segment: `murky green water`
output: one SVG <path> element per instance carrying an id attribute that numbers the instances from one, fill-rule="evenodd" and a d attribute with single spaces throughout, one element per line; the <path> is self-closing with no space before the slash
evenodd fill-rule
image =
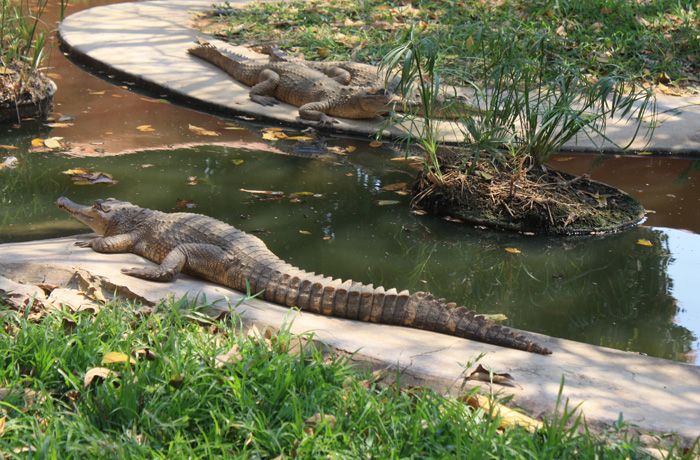
<path id="1" fill-rule="evenodd" d="M 695 363 L 700 331 L 700 295 L 696 286 L 700 269 L 700 235 L 682 230 L 643 227 L 608 237 L 569 239 L 530 237 L 480 230 L 409 212 L 408 198 L 381 189 L 388 184 L 410 181 L 415 174 L 376 149 L 363 149 L 333 162 L 212 147 L 187 150 L 165 151 L 95 159 L 71 159 L 49 154 L 20 154 L 20 168 L 0 173 L 0 243 L 72 234 L 85 230 L 51 204 L 62 193 L 81 203 L 109 195 L 165 211 L 176 210 L 177 199 L 193 201 L 194 211 L 213 216 L 261 237 L 277 255 L 305 269 L 386 286 L 429 291 L 486 313 L 506 313 L 510 325 L 551 335 Z M 89 167 L 113 174 L 118 185 L 75 186 L 61 171 L 77 167 Z M 284 191 L 284 199 L 259 198 L 240 189 Z M 293 192 L 310 192 L 317 195 L 290 199 Z M 639 238 L 653 242 L 652 248 L 637 245 Z M 198 185 L 187 185 L 189 175 L 198 177 Z M 519 248 L 521 254 L 506 253 L 505 247 Z M 380 199 L 398 203 L 379 206 Z"/>

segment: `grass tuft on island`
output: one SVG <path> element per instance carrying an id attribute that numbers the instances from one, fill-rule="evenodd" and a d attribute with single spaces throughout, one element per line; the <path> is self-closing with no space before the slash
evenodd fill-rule
<path id="1" fill-rule="evenodd" d="M 284 331 L 253 336 L 242 333 L 235 320 L 212 320 L 199 313 L 200 308 L 183 300 L 168 302 L 146 309 L 125 301 L 112 302 L 97 312 L 15 310 L 0 305 L 3 326 L 0 333 L 0 450 L 12 456 L 34 455 L 44 458 L 209 458 L 213 457 L 278 458 L 444 458 L 448 457 L 471 458 L 642 458 L 646 455 L 639 442 L 629 437 L 622 422 L 603 435 L 594 436 L 582 427 L 582 420 L 567 413 L 546 422 L 543 428 L 533 434 L 520 427 L 500 432 L 498 420 L 457 400 L 426 389 L 401 387 L 353 367 L 346 358 L 323 353 L 307 339 Z M 672 449 L 669 458 L 679 455 Z"/>

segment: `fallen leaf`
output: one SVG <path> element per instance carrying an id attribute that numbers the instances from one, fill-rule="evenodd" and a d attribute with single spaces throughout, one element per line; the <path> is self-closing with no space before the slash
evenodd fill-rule
<path id="1" fill-rule="evenodd" d="M 90 170 L 83 168 L 74 168 L 62 171 L 62 174 L 71 175 L 78 175 L 89 174 Z"/>
<path id="2" fill-rule="evenodd" d="M 327 58 L 331 53 L 330 49 L 326 47 L 322 47 L 317 49 L 317 53 L 319 57 L 323 58 Z"/>
<path id="3" fill-rule="evenodd" d="M 154 166 L 154 164 L 141 164 L 140 167 L 146 169 L 146 168 L 150 168 Z"/>
<path id="4" fill-rule="evenodd" d="M 44 145 L 44 140 L 39 138 L 33 138 L 31 142 L 32 147 L 43 147 Z"/>
<path id="5" fill-rule="evenodd" d="M 312 233 L 310 231 L 304 230 L 299 230 L 299 233 L 305 235 L 311 235 Z"/>
<path id="6" fill-rule="evenodd" d="M 666 86 L 665 84 L 661 83 L 660 83 L 656 86 L 656 90 L 664 94 L 674 96 L 683 96 L 683 92 L 679 89 L 675 87 Z"/>
<path id="7" fill-rule="evenodd" d="M 515 411 L 505 406 L 482 395 L 477 394 L 467 398 L 466 403 L 473 408 L 479 408 L 488 413 L 493 414 L 494 417 L 499 417 L 501 421 L 500 428 L 505 429 L 517 426 L 520 426 L 531 432 L 537 431 L 543 427 L 543 423 L 524 414 Z"/>
<path id="8" fill-rule="evenodd" d="M 10 156 L 6 158 L 0 163 L 0 170 L 7 169 L 14 169 L 19 163 L 19 161 L 17 157 L 13 156 Z"/>
<path id="9" fill-rule="evenodd" d="M 508 247 L 504 248 L 505 251 L 511 254 L 519 254 L 522 252 L 517 248 L 511 247 Z"/>
<path id="10" fill-rule="evenodd" d="M 4 67 L 0 67 L 0 75 L 13 75 L 17 73 L 13 70 L 9 68 L 2 66 Z"/>
<path id="11" fill-rule="evenodd" d="M 54 122 L 52 123 L 46 123 L 45 126 L 52 128 L 66 128 L 74 126 L 74 124 L 73 123 L 59 122 Z"/>
<path id="12" fill-rule="evenodd" d="M 281 139 L 285 139 L 288 137 L 287 136 L 284 132 L 280 131 L 264 131 L 261 137 L 265 140 L 275 141 Z"/>
<path id="13" fill-rule="evenodd" d="M 315 195 L 313 192 L 303 191 L 301 192 L 295 192 L 290 194 L 290 197 L 311 197 Z"/>
<path id="14" fill-rule="evenodd" d="M 220 134 L 214 131 L 208 130 L 204 128 L 190 124 L 189 123 L 188 128 L 188 129 L 198 135 L 205 136 L 215 137 L 220 135 Z"/>
<path id="15" fill-rule="evenodd" d="M 314 138 L 309 136 L 286 136 L 283 138 L 287 140 L 300 141 L 309 141 L 314 140 Z"/>
<path id="16" fill-rule="evenodd" d="M 136 127 L 137 130 L 141 132 L 154 132 L 155 130 L 152 126 L 147 124 L 148 125 L 140 125 Z"/>
<path id="17" fill-rule="evenodd" d="M 378 200 L 377 203 L 378 206 L 384 206 L 395 205 L 400 203 L 400 201 L 396 200 Z"/>
<path id="18" fill-rule="evenodd" d="M 17 148 L 16 146 L 12 145 L 1 145 L 0 143 L 0 149 L 9 150 L 16 150 Z"/>
<path id="19" fill-rule="evenodd" d="M 637 155 L 645 155 L 643 156 L 649 155 L 653 155 L 653 152 L 647 151 L 640 151 L 642 152 L 638 152 Z"/>
<path id="20" fill-rule="evenodd" d="M 570 156 L 568 157 L 555 157 L 554 160 L 560 162 L 566 162 L 574 159 L 575 158 Z"/>
<path id="21" fill-rule="evenodd" d="M 88 93 L 91 95 L 103 95 L 105 94 L 105 90 L 100 91 L 96 91 L 94 90 L 88 89 Z"/>
<path id="22" fill-rule="evenodd" d="M 332 238 L 332 236 L 328 235 L 324 235 L 322 239 L 326 241 L 331 240 Z"/>
<path id="23" fill-rule="evenodd" d="M 187 181 L 187 185 L 193 186 L 198 184 L 199 182 L 197 176 L 188 176 Z"/>
<path id="24" fill-rule="evenodd" d="M 216 356 L 215 361 L 215 367 L 220 368 L 226 365 L 233 364 L 243 359 L 243 357 L 240 352 L 238 344 L 235 344 L 229 351 L 223 354 Z"/>
<path id="25" fill-rule="evenodd" d="M 175 207 L 179 209 L 192 209 L 196 207 L 197 205 L 193 201 L 185 199 L 178 199 L 180 198 L 176 199 Z"/>
<path id="26" fill-rule="evenodd" d="M 96 367 L 87 371 L 84 377 L 83 383 L 85 388 L 89 387 L 93 382 L 97 380 L 99 381 L 107 379 L 110 375 L 118 377 L 118 373 L 115 372 L 107 368 L 101 367 Z"/>
<path id="27" fill-rule="evenodd" d="M 481 314 L 481 316 L 492 321 L 494 321 L 498 322 L 507 320 L 508 318 L 505 314 L 499 313 L 495 313 L 497 314 Z"/>
<path id="28" fill-rule="evenodd" d="M 244 130 L 246 129 L 240 126 L 231 124 L 227 124 L 223 129 L 228 130 Z"/>
<path id="29" fill-rule="evenodd" d="M 382 190 L 387 191 L 397 191 L 402 190 L 407 188 L 407 183 L 405 182 L 396 182 L 398 183 L 394 183 L 386 185 L 382 187 Z"/>
<path id="30" fill-rule="evenodd" d="M 43 141 L 43 143 L 47 148 L 52 149 L 57 149 L 62 148 L 62 146 L 60 142 L 63 138 L 59 137 L 51 137 L 53 138 L 48 138 Z"/>
<path id="31" fill-rule="evenodd" d="M 258 190 L 254 190 L 241 188 L 240 191 L 256 195 L 273 196 L 284 196 L 284 192 L 280 191 Z"/>
<path id="32" fill-rule="evenodd" d="M 138 359 L 144 358 L 149 361 L 154 361 L 158 356 L 153 350 L 147 347 L 145 348 L 138 349 L 133 352 L 133 353 Z"/>
<path id="33" fill-rule="evenodd" d="M 638 239 L 636 243 L 638 245 L 646 247 L 653 247 L 653 243 L 650 240 L 646 239 Z"/>
<path id="34" fill-rule="evenodd" d="M 475 370 L 465 379 L 468 380 L 476 380 L 490 383 L 494 383 L 507 386 L 515 386 L 515 380 L 510 374 L 506 373 L 496 373 L 490 370 L 485 368 L 483 365 L 479 364 Z"/>
<path id="35" fill-rule="evenodd" d="M 443 220 L 454 223 L 459 223 L 461 224 L 465 222 L 461 219 L 455 217 L 449 216 L 445 216 L 444 215 Z"/>
<path id="36" fill-rule="evenodd" d="M 231 161 L 234 166 L 239 166 L 243 164 L 244 162 L 244 160 L 242 159 L 232 159 Z"/>
<path id="37" fill-rule="evenodd" d="M 124 353 L 118 352 L 108 352 L 103 356 L 101 363 L 103 365 L 111 364 L 126 363 L 135 364 L 135 360 Z"/>
<path id="38" fill-rule="evenodd" d="M 383 142 L 379 140 L 375 140 L 369 143 L 369 145 L 370 147 L 375 148 L 381 147 L 383 144 Z"/>
<path id="39" fill-rule="evenodd" d="M 4 435 L 6 427 L 6 416 L 4 416 L 0 418 L 0 437 L 2 437 Z"/>
<path id="40" fill-rule="evenodd" d="M 410 211 L 412 213 L 419 216 L 423 216 L 428 214 L 427 211 L 420 209 L 414 209 Z"/>

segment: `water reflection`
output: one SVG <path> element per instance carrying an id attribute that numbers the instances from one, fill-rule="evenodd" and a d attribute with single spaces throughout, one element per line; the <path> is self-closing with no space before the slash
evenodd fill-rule
<path id="1" fill-rule="evenodd" d="M 506 313 L 510 325 L 566 338 L 680 360 L 695 361 L 700 323 L 700 304 L 693 279 L 700 268 L 700 235 L 666 228 L 639 228 L 617 235 L 598 238 L 536 238 L 480 230 L 430 217 L 417 217 L 408 211 L 408 198 L 381 189 L 385 185 L 410 179 L 413 173 L 369 148 L 333 163 L 211 147 L 189 150 L 154 152 L 121 157 L 73 159 L 47 154 L 20 154 L 20 168 L 0 173 L 0 241 L 22 240 L 75 233 L 84 229 L 54 208 L 52 202 L 60 193 L 83 202 L 110 195 L 169 212 L 175 209 L 177 199 L 192 200 L 197 206 L 196 211 L 216 217 L 260 236 L 279 256 L 309 270 L 386 286 L 430 291 L 486 313 Z M 74 187 L 61 170 L 81 166 L 109 172 L 119 181 L 115 186 Z M 284 191 L 285 198 L 263 199 L 239 190 L 244 189 Z M 378 200 L 398 200 L 395 206 L 377 206 Z M 298 199 L 289 199 L 293 192 L 310 192 Z M 521 254 L 506 253 L 505 247 L 517 247 Z M 198 176 L 198 185 L 188 185 L 189 176 Z M 637 244 L 641 238 L 651 241 L 651 248 Z"/>

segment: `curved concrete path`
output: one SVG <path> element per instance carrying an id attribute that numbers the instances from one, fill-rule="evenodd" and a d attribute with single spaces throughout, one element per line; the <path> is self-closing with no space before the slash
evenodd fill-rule
<path id="1" fill-rule="evenodd" d="M 515 387 L 493 385 L 493 391 L 503 395 L 513 394 L 515 404 L 536 416 L 553 413 L 561 380 L 565 379 L 563 396 L 570 399 L 570 408 L 580 403 L 588 423 L 595 427 L 613 424 L 622 412 L 625 420 L 645 432 L 678 433 L 688 444 L 700 435 L 700 367 L 546 336 L 538 336 L 539 341 L 554 351 L 552 356 L 543 356 L 425 331 L 333 318 L 305 312 L 299 313 L 261 300 L 249 300 L 238 308 L 245 322 L 278 328 L 293 319 L 292 333 L 313 332 L 317 340 L 335 349 L 357 354 L 355 359 L 402 371 L 403 382 L 431 386 L 436 389 L 458 392 L 463 383 L 468 388 L 479 385 L 488 391 L 488 383 L 463 380 L 466 364 L 485 354 L 479 362 L 495 372 L 507 372 L 514 377 Z M 72 275 L 79 270 L 93 276 L 107 298 L 114 293 L 153 303 L 165 297 L 204 294 L 208 302 L 218 302 L 214 312 L 228 309 L 227 303 L 235 305 L 242 297 L 242 293 L 181 275 L 174 283 L 155 283 L 122 275 L 120 269 L 149 263 L 134 254 L 102 254 L 74 246 L 75 242 L 87 236 L 79 236 L 22 243 L 0 244 L 0 292 L 13 291 L 20 295 L 44 297 L 44 293 L 36 284 L 56 285 L 49 300 L 78 307 L 83 302 L 90 302 L 70 287 Z"/>
<path id="2" fill-rule="evenodd" d="M 59 29 L 60 38 L 74 57 L 123 78 L 133 80 L 159 93 L 168 92 L 174 99 L 198 104 L 203 108 L 230 115 L 247 115 L 292 126 L 307 125 L 299 120 L 296 108 L 283 103 L 273 107 L 264 107 L 251 102 L 248 97 L 248 87 L 234 81 L 217 69 L 187 54 L 186 50 L 200 34 L 189 27 L 193 13 L 211 8 L 212 0 L 154 0 L 144 2 L 115 4 L 93 8 L 76 13 L 64 20 Z M 658 99 L 659 121 L 652 140 L 639 139 L 631 146 L 632 150 L 682 154 L 700 153 L 700 97 L 684 98 L 660 95 Z M 408 127 L 385 128 L 382 120 L 358 121 L 342 120 L 332 131 L 366 137 L 384 129 L 384 134 L 393 137 L 404 136 Z M 620 151 L 615 146 L 599 138 L 592 141 L 583 135 L 565 145 L 565 150 L 592 151 Z M 634 132 L 633 127 L 621 120 L 611 120 L 606 134 L 618 144 L 626 144 Z M 443 139 L 448 142 L 460 141 L 462 137 L 457 127 L 444 122 L 441 127 Z M 230 47 L 241 54 L 263 57 L 241 47 Z M 232 5 L 243 5 L 248 1 L 230 0 Z M 218 41 L 216 45 L 229 46 Z"/>

